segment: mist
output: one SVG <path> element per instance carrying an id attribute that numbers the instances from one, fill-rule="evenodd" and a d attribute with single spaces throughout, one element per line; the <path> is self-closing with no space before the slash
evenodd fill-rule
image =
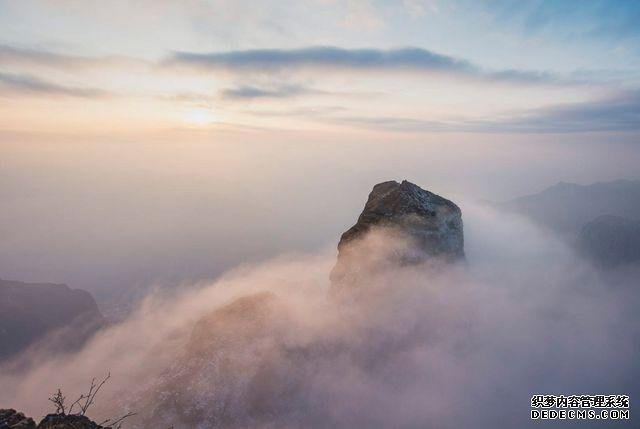
<path id="1" fill-rule="evenodd" d="M 5 138 L 0 165 L 0 197 L 4 202 L 0 220 L 0 270 L 3 279 L 65 283 L 92 292 L 106 314 L 115 306 L 144 296 L 149 285 L 174 287 L 182 283 L 216 277 L 239 264 L 261 261 L 289 251 L 311 251 L 319 247 L 335 245 L 340 233 L 351 225 L 372 185 L 385 180 L 406 178 L 454 200 L 484 200 L 499 201 L 541 190 L 561 180 L 582 183 L 623 178 L 636 178 L 639 159 L 635 145 L 621 139 L 614 145 L 602 135 L 538 136 L 449 134 L 421 135 L 350 134 L 237 130 L 215 135 L 173 132 L 157 139 L 121 140 L 62 136 Z"/>
<path id="2" fill-rule="evenodd" d="M 371 275 L 345 300 L 329 296 L 329 273 L 335 261 L 334 246 L 325 246 L 310 252 L 285 254 L 259 263 L 242 264 L 214 281 L 204 281 L 182 288 L 152 292 L 126 320 L 103 331 L 77 353 L 57 357 L 35 356 L 27 373 L 15 373 L 8 367 L 0 372 L 0 402 L 39 417 L 48 410 L 46 395 L 60 387 L 71 397 L 83 391 L 91 378 L 113 373 L 95 409 L 96 420 L 133 411 L 140 413 L 128 423 L 131 427 L 192 427 L 204 418 L 220 427 L 475 427 L 548 427 L 555 422 L 530 421 L 530 397 L 535 394 L 626 394 L 633 398 L 640 392 L 638 382 L 639 332 L 637 272 L 630 270 L 603 275 L 578 258 L 566 244 L 522 218 L 504 215 L 464 199 L 460 203 L 465 224 L 466 262 L 458 264 L 432 264 L 384 270 Z M 373 232 L 365 238 L 384 250 L 393 238 Z M 585 427 L 585 421 L 566 422 L 566 426 Z M 616 422 L 623 428 L 633 420 Z"/>

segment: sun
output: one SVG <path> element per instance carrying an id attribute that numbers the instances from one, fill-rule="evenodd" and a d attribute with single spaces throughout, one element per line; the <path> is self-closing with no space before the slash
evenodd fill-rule
<path id="1" fill-rule="evenodd" d="M 182 121 L 187 124 L 193 126 L 198 126 L 200 127 L 209 125 L 216 121 L 216 117 L 213 111 L 209 109 L 203 108 L 196 108 L 194 109 L 190 109 L 184 112 L 182 116 Z"/>

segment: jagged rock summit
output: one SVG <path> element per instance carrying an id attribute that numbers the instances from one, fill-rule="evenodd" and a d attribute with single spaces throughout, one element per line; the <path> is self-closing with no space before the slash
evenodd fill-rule
<path id="1" fill-rule="evenodd" d="M 369 196 L 363 211 L 354 225 L 342 235 L 338 247 L 338 260 L 331 275 L 332 282 L 353 281 L 365 271 L 369 272 L 384 266 L 415 264 L 433 258 L 449 261 L 464 259 L 464 245 L 462 217 L 460 208 L 453 202 L 405 180 L 400 183 L 392 180 L 375 185 Z M 376 232 L 380 236 L 371 238 Z"/>
<path id="2" fill-rule="evenodd" d="M 428 255 L 443 255 L 455 257 L 464 257 L 463 244 L 463 228 L 460 208 L 451 201 L 421 188 L 413 183 L 404 180 L 400 183 L 392 181 L 379 183 L 373 187 L 363 211 L 358 218 L 357 223 L 343 234 L 338 246 L 339 250 L 351 241 L 360 238 L 374 226 L 399 228 L 418 240 L 421 248 Z"/>

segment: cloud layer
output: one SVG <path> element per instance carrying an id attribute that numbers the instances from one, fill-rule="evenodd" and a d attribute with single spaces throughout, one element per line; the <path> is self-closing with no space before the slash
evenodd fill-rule
<path id="1" fill-rule="evenodd" d="M 541 108 L 512 112 L 500 119 L 440 121 L 416 118 L 396 117 L 359 117 L 349 116 L 329 118 L 324 120 L 350 125 L 381 130 L 416 133 L 425 132 L 461 132 L 484 133 L 569 133 L 615 131 L 640 131 L 640 96 L 638 91 L 630 91 L 587 102 L 559 104 Z"/>
<path id="2" fill-rule="evenodd" d="M 71 87 L 44 80 L 37 77 L 25 74 L 12 74 L 0 72 L 0 94 L 9 95 L 17 95 L 21 94 L 28 95 L 37 95 L 62 96 L 86 98 L 91 98 L 102 97 L 108 94 L 106 91 L 100 89 Z"/>
<path id="3" fill-rule="evenodd" d="M 222 97 L 228 99 L 245 100 L 267 98 L 286 98 L 295 97 L 303 95 L 322 95 L 324 92 L 300 85 L 284 85 L 263 87 L 263 86 L 244 85 L 231 88 L 227 88 L 221 91 Z"/>
<path id="4" fill-rule="evenodd" d="M 520 219 L 464 205 L 468 263 L 463 266 L 432 265 L 390 269 L 367 278 L 353 300 L 343 302 L 327 299 L 328 274 L 335 257 L 333 252 L 309 256 L 289 256 L 255 266 L 242 266 L 213 284 L 153 296 L 126 321 L 103 332 L 79 354 L 44 360 L 24 375 L 0 370 L 1 401 L 38 416 L 46 406 L 46 393 L 61 386 L 70 396 L 85 387 L 86 381 L 111 369 L 112 381 L 101 395 L 96 417 L 119 415 L 129 410 L 141 413 L 127 422 L 134 427 L 164 427 L 189 428 L 197 425 L 223 427 L 422 427 L 429 425 L 445 428 L 539 427 L 529 419 L 529 402 L 532 394 L 639 393 L 636 342 L 640 321 L 635 310 L 638 304 L 634 272 L 621 272 L 615 281 L 596 274 L 559 241 Z M 383 248 L 390 243 L 378 238 L 374 241 Z M 567 422 L 567 427 L 581 427 L 582 422 Z"/>
<path id="5" fill-rule="evenodd" d="M 207 100 L 207 107 L 216 104 L 218 109 L 234 109 L 233 101 L 273 101 L 295 99 L 311 105 L 280 109 L 282 117 L 291 112 L 328 110 L 318 96 L 333 96 L 343 115 L 307 117 L 310 121 L 402 132 L 407 132 L 538 133 L 607 132 L 611 131 L 638 132 L 638 91 L 631 86 L 624 93 L 619 81 L 602 81 L 600 72 L 578 71 L 563 75 L 553 72 L 518 69 L 486 69 L 468 60 L 441 54 L 418 47 L 387 49 L 349 49 L 331 46 L 316 46 L 293 49 L 258 49 L 203 53 L 180 51 L 160 60 L 152 61 L 116 56 L 88 57 L 0 45 L 0 90 L 4 96 L 14 97 L 23 96 L 94 98 L 116 94 L 120 97 L 153 100 L 160 103 L 189 104 L 184 94 L 190 94 L 189 99 Z M 476 114 L 465 119 L 464 106 L 453 120 L 433 113 L 439 102 L 450 104 L 445 93 L 443 101 L 432 97 L 426 103 L 430 117 L 408 116 L 398 98 L 407 94 L 395 94 L 384 87 L 397 78 L 396 73 L 411 73 L 418 94 L 421 89 L 420 75 L 428 75 L 430 85 L 443 78 L 457 97 L 462 92 L 490 83 L 500 84 L 486 104 L 514 99 L 512 91 L 523 91 L 532 86 L 548 92 L 546 107 L 529 108 L 520 101 L 518 107 L 496 113 L 494 108 L 486 119 Z M 167 78 L 179 87 L 189 88 L 189 80 L 205 79 L 203 69 L 221 83 L 215 91 L 193 90 L 166 92 Z M 558 90 L 589 91 L 598 88 L 597 94 L 610 93 L 607 97 L 592 98 L 584 102 L 563 102 Z M 358 103 L 358 99 L 376 93 L 384 94 L 393 109 L 382 109 L 377 116 L 369 113 L 372 105 Z M 121 80 L 129 86 L 120 90 L 106 89 L 105 82 Z M 345 86 L 357 74 L 361 87 L 355 90 Z M 141 85 L 142 81 L 158 82 L 157 87 Z M 185 73 L 170 66 L 186 68 L 191 73 Z M 88 86 L 71 85 L 67 82 L 82 82 Z M 621 79 L 634 77 L 623 73 Z M 87 76 L 97 77 L 95 84 Z M 399 111 L 393 115 L 386 114 L 391 110 Z M 303 80 L 300 73 L 308 73 Z"/>
<path id="6" fill-rule="evenodd" d="M 171 65 L 181 65 L 213 70 L 224 70 L 240 72 L 262 72 L 288 70 L 304 68 L 321 68 L 366 71 L 409 71 L 427 73 L 437 73 L 502 83 L 525 84 L 570 84 L 570 81 L 548 72 L 509 69 L 495 71 L 485 70 L 466 60 L 440 54 L 423 48 L 413 47 L 390 49 L 350 49 L 328 46 L 318 46 L 295 49 L 262 49 L 207 53 L 177 52 L 171 55 L 164 63 Z"/>

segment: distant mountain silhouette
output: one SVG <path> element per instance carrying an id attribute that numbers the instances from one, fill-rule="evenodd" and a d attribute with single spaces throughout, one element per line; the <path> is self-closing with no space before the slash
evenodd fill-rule
<path id="1" fill-rule="evenodd" d="M 569 239 L 573 240 L 585 225 L 600 216 L 608 214 L 633 219 L 640 219 L 640 181 L 617 180 L 610 182 L 604 182 L 587 185 L 583 185 L 561 182 L 539 193 L 521 197 L 497 205 L 501 209 L 522 214 L 528 217 L 537 223 L 551 229 Z"/>
<path id="2" fill-rule="evenodd" d="M 577 246 L 580 252 L 601 267 L 610 268 L 620 265 L 640 261 L 640 222 L 619 216 L 605 215 L 597 218 L 583 227 L 578 237 Z"/>
<path id="3" fill-rule="evenodd" d="M 62 284 L 34 284 L 0 279 L 0 360 L 6 359 L 31 346 L 48 336 L 58 333 L 47 346 L 47 351 L 65 351 L 80 345 L 99 328 L 105 325 L 105 320 L 100 312 L 94 299 L 89 293 L 83 290 L 73 290 Z"/>

